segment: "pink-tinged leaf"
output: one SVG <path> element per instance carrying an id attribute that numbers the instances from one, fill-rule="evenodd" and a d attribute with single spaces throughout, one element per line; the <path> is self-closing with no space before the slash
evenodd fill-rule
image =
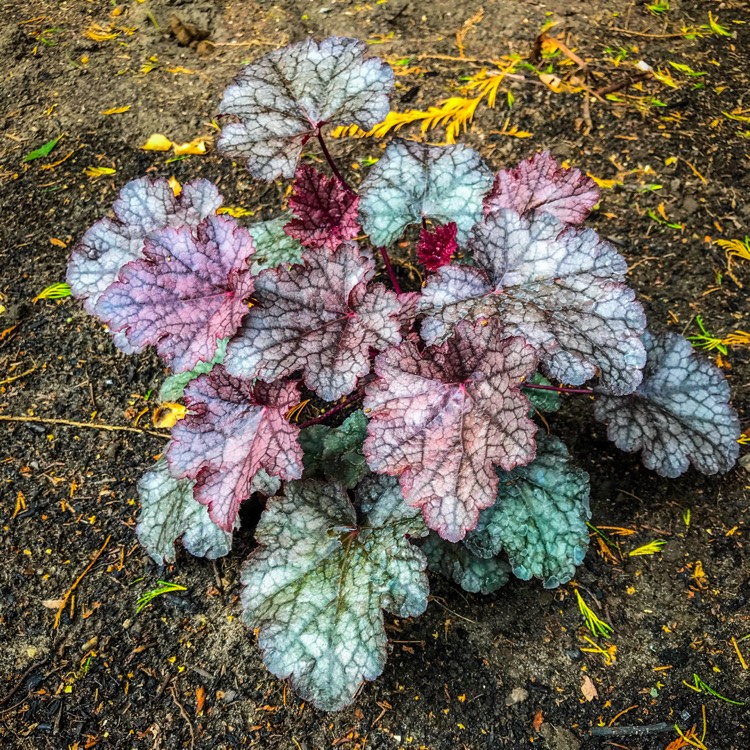
<path id="1" fill-rule="evenodd" d="M 402 339 L 405 339 L 410 333 L 414 332 L 415 324 L 421 292 L 404 292 L 398 295 L 398 300 L 400 304 L 400 310 L 398 314 Z"/>
<path id="2" fill-rule="evenodd" d="M 305 248 L 335 250 L 343 241 L 354 239 L 360 232 L 358 217 L 359 197 L 342 184 L 335 176 L 329 177 L 316 171 L 312 166 L 299 165 L 293 185 L 293 194 L 289 201 L 289 205 L 295 216 L 283 229 L 289 237 L 298 240 Z"/>
<path id="3" fill-rule="evenodd" d="M 436 227 L 433 232 L 424 227 L 421 229 L 420 236 L 417 246 L 417 257 L 420 263 L 429 271 L 434 271 L 450 262 L 451 257 L 459 248 L 456 240 L 457 226 L 454 221 L 444 225 Z"/>
<path id="4" fill-rule="evenodd" d="M 375 265 L 371 255 L 360 250 L 353 242 L 343 243 L 333 254 L 323 250 L 306 252 L 301 265 L 264 271 L 256 278 L 253 296 L 254 305 L 246 317 L 241 330 L 228 346 L 226 367 L 233 374 L 250 379 L 257 378 L 271 382 L 299 370 L 303 371 L 306 386 L 328 401 L 333 401 L 355 390 L 357 380 L 370 371 L 369 349 L 381 350 L 401 341 L 398 297 L 380 284 L 366 285 L 375 273 Z"/>
<path id="5" fill-rule="evenodd" d="M 592 231 L 567 227 L 550 215 L 541 214 L 524 217 L 511 210 L 502 209 L 488 215 L 474 230 L 470 246 L 474 265 L 452 264 L 441 268 L 426 283 L 418 311 L 425 316 L 420 333 L 428 345 L 444 340 L 459 320 L 498 319 L 507 335 L 520 335 L 539 351 L 540 360 L 547 374 L 566 383 L 578 385 L 600 373 L 603 386 L 620 395 L 632 392 L 640 382 L 646 357 L 641 338 L 646 322 L 642 307 L 625 283 L 627 268 L 624 258 Z"/>
<path id="6" fill-rule="evenodd" d="M 569 169 L 560 165 L 548 151 L 537 153 L 514 168 L 500 171 L 496 176 L 493 188 L 484 203 L 485 214 L 500 209 L 514 209 L 518 214 L 537 213 L 547 213 L 568 224 L 581 224 L 599 200 L 600 194 L 594 181 L 577 169 Z"/>
<path id="7" fill-rule="evenodd" d="M 531 375 L 536 365 L 535 351 L 520 338 L 501 338 L 495 325 L 461 323 L 451 339 L 422 353 L 411 339 L 378 355 L 375 364 L 377 379 L 366 388 L 365 410 L 370 419 L 364 452 L 372 471 L 398 476 L 407 503 L 422 510 L 427 525 L 449 541 L 458 541 L 476 526 L 480 511 L 495 503 L 498 484 L 496 466 L 508 471 L 532 461 L 535 455 L 535 424 L 528 416 L 531 405 L 519 389 L 522 379 Z"/>
<path id="8" fill-rule="evenodd" d="M 82 299 L 88 312 L 95 315 L 95 307 L 101 295 L 117 278 L 119 272 L 126 263 L 141 257 L 146 235 L 155 230 L 184 225 L 195 226 L 221 206 L 222 198 L 214 184 L 203 178 L 183 185 L 180 196 L 176 197 L 167 180 L 162 178 L 152 181 L 144 177 L 131 181 L 124 186 L 113 206 L 114 218 L 104 218 L 94 224 L 85 234 L 71 256 L 67 274 L 67 280 L 75 297 Z"/>
<path id="9" fill-rule="evenodd" d="M 227 532 L 232 530 L 241 502 L 249 497 L 254 489 L 252 480 L 262 469 L 269 475 L 288 481 L 301 478 L 302 472 L 302 451 L 298 441 L 299 427 L 286 420 L 286 414 L 299 400 L 298 385 L 293 382 L 269 384 L 249 381 L 231 376 L 222 365 L 216 365 L 209 374 L 196 378 L 185 388 L 185 398 L 190 412 L 172 428 L 172 440 L 167 453 L 171 474 L 178 478 L 195 479 L 194 498 L 208 507 L 211 520 Z"/>
<path id="10" fill-rule="evenodd" d="M 196 227 L 167 228 L 150 234 L 145 245 L 143 258 L 130 262 L 123 268 L 117 281 L 108 288 L 97 305 L 97 314 L 115 331 L 124 331 L 129 341 L 140 348 L 155 344 L 158 352 L 176 373 L 192 369 L 197 363 L 210 361 L 216 351 L 218 340 L 235 334 L 248 308 L 246 301 L 253 292 L 253 279 L 247 266 L 254 251 L 252 239 L 248 231 L 228 217 L 210 216 Z"/>

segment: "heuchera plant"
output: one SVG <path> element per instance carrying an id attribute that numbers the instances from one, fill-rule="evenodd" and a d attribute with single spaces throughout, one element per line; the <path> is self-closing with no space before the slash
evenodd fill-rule
<path id="1" fill-rule="evenodd" d="M 325 126 L 355 124 L 367 130 L 386 117 L 394 73 L 381 60 L 365 57 L 365 43 L 334 37 L 320 43 L 308 40 L 273 53 L 246 68 L 224 94 L 221 151 L 244 162 L 257 179 L 294 178 L 288 215 L 246 227 L 216 212 L 223 199 L 205 179 L 184 185 L 177 197 L 165 180 L 136 179 L 123 188 L 109 217 L 90 228 L 72 255 L 67 279 L 74 293 L 113 333 L 118 348 L 133 353 L 153 345 L 173 373 L 161 389 L 163 400 L 184 399 L 188 414 L 174 426 L 163 457 L 141 478 L 138 538 L 158 565 L 174 561 L 177 538 L 191 554 L 214 558 L 229 553 L 242 502 L 267 498 L 256 532 L 258 546 L 242 570 L 242 604 L 247 625 L 258 630 L 263 659 L 274 674 L 291 680 L 300 695 L 324 710 L 339 709 L 352 701 L 361 683 L 382 673 L 387 651 L 383 609 L 403 618 L 422 614 L 428 602 L 428 565 L 472 592 L 493 593 L 513 575 L 555 587 L 571 579 L 588 546 L 589 477 L 574 465 L 564 444 L 537 426 L 536 413 L 558 409 L 561 391 L 594 397 L 594 414 L 620 449 L 641 452 L 645 466 L 672 478 L 693 467 L 707 474 L 728 471 L 738 457 L 739 424 L 723 374 L 676 332 L 647 332 L 644 311 L 626 282 L 626 262 L 609 243 L 580 225 L 599 199 L 595 183 L 575 169 L 563 169 L 547 151 L 494 175 L 476 152 L 462 145 L 439 147 L 393 140 L 355 193 L 336 168 L 322 135 Z M 422 289 L 402 290 L 387 251 L 411 224 L 421 228 L 413 252 L 428 274 Z M 316 139 L 333 174 L 328 177 L 298 159 Z M 319 416 L 299 425 L 294 417 L 303 398 L 322 406 Z"/>

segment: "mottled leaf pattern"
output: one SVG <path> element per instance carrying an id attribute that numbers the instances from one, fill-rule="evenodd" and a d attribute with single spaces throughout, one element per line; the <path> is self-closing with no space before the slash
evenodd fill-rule
<path id="1" fill-rule="evenodd" d="M 595 182 L 577 169 L 568 169 L 560 165 L 548 151 L 535 154 L 514 168 L 502 170 L 496 175 L 492 190 L 485 200 L 484 206 L 486 212 L 509 208 L 520 214 L 526 214 L 534 212 L 550 214 L 563 223 L 572 224 L 582 223 L 599 200 L 599 191 Z"/>
<path id="2" fill-rule="evenodd" d="M 293 193 L 289 200 L 289 206 L 295 217 L 284 228 L 285 233 L 302 244 L 305 248 L 335 250 L 343 241 L 354 239 L 361 232 L 358 220 L 359 197 L 345 186 L 335 177 L 329 177 L 316 171 L 313 167 L 306 165 L 299 165 L 293 185 Z"/>
<path id="3" fill-rule="evenodd" d="M 375 366 L 377 379 L 366 388 L 365 410 L 370 419 L 364 452 L 372 471 L 398 476 L 407 503 L 421 508 L 428 526 L 450 541 L 458 541 L 476 525 L 480 510 L 494 504 L 497 488 L 496 465 L 510 470 L 534 459 L 536 426 L 529 418 L 530 402 L 519 392 L 520 380 L 533 372 L 536 362 L 533 350 L 519 338 L 501 339 L 493 326 L 462 324 L 456 327 L 455 335 L 444 344 L 421 353 L 411 339 L 377 356 Z"/>
<path id="4" fill-rule="evenodd" d="M 470 245 L 475 265 L 446 265 L 429 279 L 420 302 L 420 312 L 427 316 L 420 331 L 428 343 L 445 340 L 458 320 L 498 317 L 508 335 L 520 335 L 537 349 L 547 374 L 565 383 L 582 384 L 600 371 L 602 385 L 619 394 L 632 392 L 640 381 L 646 354 L 640 339 L 646 323 L 642 307 L 624 281 L 627 269 L 625 261 L 613 248 L 590 230 L 567 229 L 553 217 L 544 214 L 527 219 L 510 210 L 501 210 L 492 214 L 476 227 Z"/>
<path id="5" fill-rule="evenodd" d="M 304 249 L 298 241 L 288 236 L 284 230 L 289 221 L 289 215 L 283 215 L 278 218 L 256 223 L 247 228 L 253 238 L 255 249 L 250 268 L 252 274 L 257 276 L 262 270 L 300 263 Z"/>
<path id="6" fill-rule="evenodd" d="M 397 240 L 408 225 L 421 222 L 423 218 L 433 218 L 444 224 L 454 222 L 457 227 L 457 242 L 464 245 L 472 228 L 482 215 L 482 200 L 492 184 L 492 174 L 477 152 L 462 145 L 434 147 L 419 143 L 395 140 L 388 145 L 384 154 L 370 171 L 360 190 L 360 211 L 363 227 L 375 246 L 388 246 Z"/>
<path id="7" fill-rule="evenodd" d="M 481 513 L 477 529 L 467 536 L 465 543 L 469 550 L 483 558 L 494 558 L 502 549 L 508 555 L 514 574 L 525 581 L 535 577 L 543 579 L 545 588 L 554 588 L 571 580 L 587 552 L 589 536 L 586 521 L 590 518 L 589 497 L 590 491 L 588 474 L 570 464 L 568 451 L 560 440 L 551 436 L 538 438 L 537 458 L 529 465 L 517 468 L 508 474 L 501 473 L 496 503 Z"/>
<path id="8" fill-rule="evenodd" d="M 444 225 L 435 227 L 433 231 L 423 227 L 420 232 L 420 237 L 416 247 L 418 261 L 429 271 L 434 271 L 449 263 L 452 256 L 459 248 L 456 239 L 457 227 L 454 221 Z"/>
<path id="9" fill-rule="evenodd" d="M 254 250 L 251 235 L 233 220 L 222 216 L 210 216 L 196 227 L 167 228 L 151 234 L 146 241 L 143 258 L 131 262 L 123 268 L 117 281 L 109 287 L 99 300 L 96 313 L 115 331 L 125 330 L 128 340 L 139 346 L 155 345 L 158 352 L 175 372 L 190 370 L 200 361 L 210 361 L 215 354 L 218 340 L 234 334 L 247 310 L 247 302 L 253 290 L 253 279 L 247 266 Z"/>
<path id="10" fill-rule="evenodd" d="M 340 426 L 332 428 L 321 424 L 311 426 L 302 430 L 299 439 L 304 455 L 305 478 L 324 478 L 330 481 L 337 481 L 352 489 L 370 472 L 362 450 L 367 428 L 367 419 L 361 410 L 356 410 Z"/>
<path id="11" fill-rule="evenodd" d="M 232 534 L 220 529 L 209 517 L 207 509 L 193 498 L 194 482 L 188 479 L 175 479 L 170 476 L 166 460 L 162 457 L 141 478 L 138 484 L 138 491 L 141 503 L 141 510 L 136 531 L 139 541 L 157 564 L 162 565 L 175 562 L 175 541 L 182 536 L 182 544 L 188 552 L 195 556 L 213 559 L 226 555 L 231 550 Z"/>
<path id="12" fill-rule="evenodd" d="M 210 361 L 204 361 L 200 362 L 192 369 L 184 372 L 172 374 L 165 379 L 159 391 L 159 400 L 163 402 L 174 402 L 182 399 L 186 385 L 200 375 L 209 373 L 214 365 L 222 363 L 225 356 L 228 338 L 218 340 L 216 350 L 213 357 Z"/>
<path id="13" fill-rule="evenodd" d="M 595 399 L 595 418 L 607 424 L 608 437 L 622 450 L 630 452 L 642 451 L 642 464 L 663 476 L 674 478 L 684 473 L 691 463 L 698 471 L 710 475 L 730 470 L 738 459 L 740 428 L 737 412 L 729 403 L 730 389 L 722 372 L 713 364 L 693 351 L 691 344 L 679 334 L 667 331 L 656 336 L 646 331 L 644 341 L 648 355 L 643 381 L 634 393 L 622 399 L 605 393 Z"/>
<path id="14" fill-rule="evenodd" d="M 427 558 L 429 569 L 450 579 L 467 591 L 473 593 L 490 594 L 496 591 L 507 583 L 511 571 L 510 566 L 506 561 L 498 557 L 482 558 L 469 551 L 463 542 L 455 543 L 446 541 L 432 531 L 420 548 Z"/>
<path id="15" fill-rule="evenodd" d="M 167 179 L 160 178 L 152 182 L 145 177 L 126 183 L 113 206 L 114 218 L 104 218 L 93 225 L 84 235 L 81 241 L 72 253 L 67 273 L 67 281 L 74 296 L 85 301 L 84 305 L 89 313 L 96 314 L 95 308 L 100 296 L 115 280 L 125 264 L 142 256 L 144 240 L 149 233 L 169 226 L 176 227 L 184 225 L 195 226 L 221 206 L 222 198 L 215 185 L 207 180 L 200 179 L 183 185 L 181 195 L 176 198 Z"/>
<path id="16" fill-rule="evenodd" d="M 362 681 L 375 679 L 385 667 L 387 642 L 382 613 L 383 608 L 401 617 L 417 616 L 426 609 L 428 590 L 425 556 L 408 539 L 426 535 L 426 529 L 415 511 L 404 504 L 395 479 L 380 476 L 363 481 L 356 494 L 362 516 L 358 519 L 342 485 L 308 481 L 286 484 L 285 496 L 270 498 L 255 533 L 260 547 L 252 554 L 242 570 L 242 604 L 247 625 L 260 629 L 259 642 L 267 668 L 278 677 L 289 678 L 301 698 L 324 710 L 338 710 L 351 703 Z"/>
<path id="17" fill-rule="evenodd" d="M 286 420 L 286 414 L 300 399 L 297 384 L 293 382 L 271 384 L 257 383 L 230 376 L 222 365 L 216 365 L 209 374 L 196 378 L 185 388 L 185 399 L 190 412 L 172 428 L 172 441 L 167 452 L 171 472 L 175 477 L 196 479 L 194 497 L 208 507 L 210 518 L 224 530 L 231 531 L 241 503 L 258 487 L 252 487 L 252 481 L 261 468 L 272 476 L 287 480 L 299 479 L 302 474 L 302 452 L 298 442 L 299 428 Z"/>
<path id="18" fill-rule="evenodd" d="M 272 53 L 246 67 L 224 93 L 220 113 L 234 117 L 236 122 L 224 125 L 218 147 L 228 156 L 244 159 L 251 174 L 255 177 L 266 180 L 292 177 L 303 146 L 322 124 L 348 125 L 354 123 L 366 131 L 385 118 L 389 110 L 388 98 L 394 84 L 393 70 L 378 58 L 364 59 L 368 46 L 362 41 L 340 37 L 331 37 L 319 42 L 310 38 Z"/>
<path id="19" fill-rule="evenodd" d="M 306 386 L 328 401 L 334 401 L 354 390 L 357 380 L 370 371 L 369 349 L 381 350 L 400 341 L 398 313 L 400 306 L 396 295 L 380 284 L 366 285 L 375 274 L 375 265 L 371 256 L 352 243 L 343 243 L 333 254 L 323 250 L 306 252 L 302 264 L 263 272 L 255 281 L 254 305 L 245 319 L 242 330 L 229 344 L 226 363 L 230 373 L 247 378 L 258 378 L 270 382 L 302 370 Z"/>

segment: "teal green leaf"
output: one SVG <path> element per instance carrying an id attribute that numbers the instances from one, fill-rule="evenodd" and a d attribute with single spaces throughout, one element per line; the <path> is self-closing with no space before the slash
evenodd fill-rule
<path id="1" fill-rule="evenodd" d="M 247 228 L 253 238 L 256 251 L 251 263 L 251 273 L 256 274 L 265 269 L 274 268 L 283 264 L 290 265 L 300 263 L 304 249 L 299 242 L 285 234 L 284 227 L 292 219 L 291 215 L 283 215 L 278 218 L 253 224 Z"/>
<path id="2" fill-rule="evenodd" d="M 226 338 L 217 340 L 217 348 L 214 357 L 208 362 L 200 362 L 192 369 L 188 371 L 174 374 L 167 377 L 161 387 L 159 393 L 159 399 L 162 401 L 177 401 L 183 397 L 184 390 L 188 383 L 189 383 L 200 375 L 209 373 L 214 365 L 223 363 L 227 345 L 229 339 Z"/>
<path id="3" fill-rule="evenodd" d="M 468 592 L 475 593 L 490 594 L 496 591 L 507 583 L 511 571 L 510 566 L 506 561 L 498 557 L 482 558 L 472 553 L 463 542 L 454 543 L 443 540 L 436 532 L 431 532 L 420 548 L 426 556 L 430 570 L 439 573 L 452 580 Z"/>
<path id="4" fill-rule="evenodd" d="M 547 436 L 538 439 L 536 460 L 509 473 L 500 473 L 500 485 L 496 504 L 482 512 L 476 530 L 467 535 L 466 545 L 473 553 L 489 559 L 505 549 L 515 575 L 525 581 L 535 577 L 543 579 L 545 588 L 554 588 L 572 579 L 576 566 L 582 562 L 588 546 L 588 530 L 585 522 L 590 518 L 589 498 L 590 490 L 588 473 L 569 464 L 569 452 L 558 438 Z"/>
<path id="5" fill-rule="evenodd" d="M 560 396 L 559 392 L 542 390 L 538 389 L 524 388 L 523 393 L 529 400 L 536 411 L 545 412 L 555 412 L 559 410 L 560 406 Z M 538 372 L 531 378 L 530 382 L 537 385 L 552 385 L 550 381 Z"/>
<path id="6" fill-rule="evenodd" d="M 362 447 L 367 428 L 367 419 L 362 409 L 352 413 L 339 427 L 333 428 L 322 425 L 314 425 L 301 431 L 299 440 L 304 452 L 305 478 L 316 478 L 342 482 L 348 488 L 353 488 L 370 472 L 362 451 Z"/>
<path id="7" fill-rule="evenodd" d="M 267 668 L 280 679 L 290 677 L 296 692 L 321 710 L 339 710 L 351 702 L 363 680 L 374 680 L 385 666 L 387 641 L 382 614 L 383 609 L 404 618 L 421 614 L 427 606 L 428 586 L 425 555 L 408 540 L 428 533 L 418 511 L 405 504 L 395 478 L 380 476 L 366 479 L 355 493 L 360 511 L 359 519 L 343 485 L 309 480 L 285 484 L 285 495 L 270 498 L 255 533 L 259 546 L 242 569 L 244 619 L 250 628 L 260 628 L 259 643 Z"/>
<path id="8" fill-rule="evenodd" d="M 226 555 L 231 550 L 232 534 L 225 532 L 209 519 L 207 507 L 198 503 L 193 497 L 194 481 L 187 479 L 174 479 L 169 473 L 166 460 L 162 457 L 141 478 L 138 484 L 138 491 L 141 503 L 141 510 L 136 531 L 139 541 L 156 563 L 160 565 L 175 562 L 175 541 L 182 536 L 182 544 L 188 552 L 195 556 L 213 559 Z"/>

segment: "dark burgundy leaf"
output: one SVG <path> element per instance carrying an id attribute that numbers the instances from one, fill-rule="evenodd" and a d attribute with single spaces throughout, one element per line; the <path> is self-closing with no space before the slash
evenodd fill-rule
<path id="1" fill-rule="evenodd" d="M 343 241 L 354 239 L 360 232 L 358 217 L 359 197 L 342 184 L 336 177 L 329 177 L 316 171 L 312 166 L 300 165 L 297 170 L 289 205 L 295 216 L 284 228 L 285 233 L 290 237 L 297 240 L 305 247 L 315 249 L 324 248 L 333 252 Z"/>

